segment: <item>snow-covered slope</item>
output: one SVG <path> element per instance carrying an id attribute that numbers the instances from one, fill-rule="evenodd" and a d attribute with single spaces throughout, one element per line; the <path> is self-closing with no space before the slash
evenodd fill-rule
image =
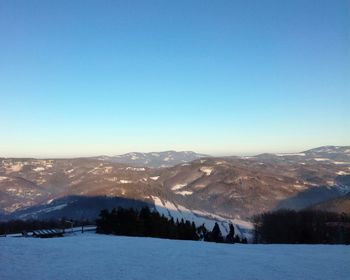
<path id="1" fill-rule="evenodd" d="M 275 279 L 342 280 L 349 279 L 350 271 L 350 251 L 348 246 L 326 245 L 261 245 L 219 244 L 203 242 L 168 240 L 145 238 L 121 237 L 90 234 L 82 234 L 70 237 L 47 239 L 21 238 L 0 238 L 0 279 L 12 280 L 25 279 L 45 280 L 50 279 L 72 279 L 76 280 L 97 279 L 120 279 L 127 280 L 132 279 L 203 280 L 218 279 L 222 280 Z"/>
<path id="2" fill-rule="evenodd" d="M 226 236 L 229 232 L 229 225 L 233 224 L 235 228 L 235 233 L 242 238 L 246 238 L 250 241 L 252 241 L 253 235 L 253 224 L 249 222 L 237 219 L 230 219 L 226 218 L 210 213 L 204 211 L 189 209 L 181 205 L 172 202 L 167 200 L 163 200 L 158 197 L 153 196 L 154 203 L 157 211 L 161 214 L 167 217 L 180 220 L 182 219 L 187 220 L 193 222 L 198 226 L 203 225 L 209 230 L 213 228 L 215 223 L 217 222 L 223 235 Z"/>

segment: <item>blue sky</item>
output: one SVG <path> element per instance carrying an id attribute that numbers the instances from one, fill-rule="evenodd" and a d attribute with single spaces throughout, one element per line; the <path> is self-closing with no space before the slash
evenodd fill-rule
<path id="1" fill-rule="evenodd" d="M 58 157 L 124 153 L 131 151 L 192 150 L 216 155 L 231 154 L 252 154 L 262 152 L 292 152 L 323 145 L 350 145 L 350 1 L 333 1 L 146 1 L 0 1 L 0 7 L 0 156 L 13 156 Z"/>

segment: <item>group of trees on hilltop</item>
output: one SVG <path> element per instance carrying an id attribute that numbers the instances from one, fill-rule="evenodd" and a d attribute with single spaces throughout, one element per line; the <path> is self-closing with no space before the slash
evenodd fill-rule
<path id="1" fill-rule="evenodd" d="M 329 212 L 310 210 L 299 211 L 287 210 L 279 210 L 279 211 L 264 213 L 254 217 L 255 235 L 255 243 L 278 243 L 301 244 L 350 244 L 350 216 L 345 213 L 341 214 Z"/>
<path id="2" fill-rule="evenodd" d="M 114 209 L 110 211 L 106 210 L 102 210 L 99 218 L 96 222 L 97 227 L 96 231 L 99 233 L 120 235 L 131 236 L 140 236 L 190 240 L 198 240 L 195 224 L 188 221 L 174 222 L 174 219 L 169 220 L 163 216 L 159 216 L 158 212 L 152 212 L 147 206 L 138 211 L 131 208 L 127 209 L 122 208 Z"/>
<path id="3" fill-rule="evenodd" d="M 100 215 L 96 222 L 97 228 L 97 233 L 108 234 L 131 236 L 156 237 L 161 238 L 185 240 L 202 240 L 210 242 L 227 242 L 229 243 L 242 242 L 235 234 L 233 225 L 230 225 L 230 232 L 226 238 L 223 237 L 218 224 L 216 222 L 212 231 L 207 230 L 204 225 L 197 227 L 193 222 L 181 220 L 179 221 L 172 218 L 169 219 L 155 211 L 151 211 L 147 206 L 138 211 L 131 208 L 129 209 L 120 208 L 109 211 L 105 209 L 100 212 Z"/>

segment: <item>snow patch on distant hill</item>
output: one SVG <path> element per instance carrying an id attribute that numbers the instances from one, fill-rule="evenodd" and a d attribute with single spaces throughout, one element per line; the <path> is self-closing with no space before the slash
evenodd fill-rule
<path id="1" fill-rule="evenodd" d="M 11 165 L 10 163 L 7 167 L 6 165 L 6 171 L 10 173 L 13 172 L 17 172 L 21 171 L 24 165 L 22 164 L 24 163 L 19 162 Z"/>
<path id="2" fill-rule="evenodd" d="M 140 167 L 142 168 L 134 167 L 127 167 L 126 170 L 137 171 L 144 171 L 147 169 Z"/>
<path id="3" fill-rule="evenodd" d="M 200 171 L 206 174 L 206 176 L 210 176 L 213 171 L 213 168 L 209 167 L 202 167 L 201 166 Z"/>
<path id="4" fill-rule="evenodd" d="M 10 179 L 9 177 L 1 176 L 0 177 L 0 181 L 6 181 Z"/>
<path id="5" fill-rule="evenodd" d="M 184 196 L 192 195 L 194 193 L 191 191 L 178 191 L 174 193 Z"/>
<path id="6" fill-rule="evenodd" d="M 278 156 L 282 156 L 280 157 L 287 156 L 305 156 L 305 153 L 278 153 L 274 155 Z"/>
<path id="7" fill-rule="evenodd" d="M 314 158 L 315 161 L 327 161 L 330 159 L 324 158 Z"/>
<path id="8" fill-rule="evenodd" d="M 33 171 L 38 172 L 43 171 L 46 169 L 43 167 L 35 167 L 37 168 L 33 168 Z"/>
<path id="9" fill-rule="evenodd" d="M 179 190 L 187 186 L 187 184 L 177 184 L 175 185 L 170 189 L 174 191 Z"/>
<path id="10" fill-rule="evenodd" d="M 133 182 L 130 180 L 120 180 L 118 181 L 122 184 L 129 184 Z"/>

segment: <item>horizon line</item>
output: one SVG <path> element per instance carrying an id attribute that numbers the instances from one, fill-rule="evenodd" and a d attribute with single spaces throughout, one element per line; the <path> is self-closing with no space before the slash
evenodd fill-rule
<path id="1" fill-rule="evenodd" d="M 11 159 L 43 159 L 41 160 L 48 159 L 76 159 L 89 158 L 110 157 L 114 157 L 121 156 L 134 153 L 142 154 L 163 153 L 169 152 L 184 153 L 189 152 L 197 154 L 203 155 L 203 157 L 232 157 L 257 156 L 263 154 L 291 154 L 295 153 L 296 154 L 304 152 L 313 149 L 324 147 L 350 147 L 350 145 L 321 145 L 323 146 L 318 146 L 310 149 L 310 148 L 303 149 L 302 151 L 276 152 L 262 151 L 264 152 L 251 152 L 233 153 L 227 152 L 229 153 L 207 153 L 199 152 L 192 150 L 177 150 L 173 149 L 156 151 L 145 152 L 135 151 L 123 153 L 110 154 L 84 155 L 79 155 L 63 156 L 65 155 L 57 156 L 49 156 L 51 155 L 45 156 L 0 156 L 0 158 Z"/>

